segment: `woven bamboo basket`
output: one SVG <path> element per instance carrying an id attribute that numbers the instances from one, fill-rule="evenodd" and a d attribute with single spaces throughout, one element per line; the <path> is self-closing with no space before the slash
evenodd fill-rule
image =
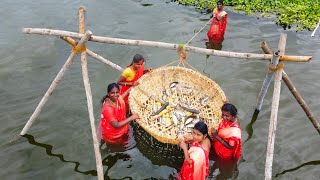
<path id="1" fill-rule="evenodd" d="M 185 124 L 188 118 L 193 117 L 197 121 L 204 121 L 209 127 L 216 128 L 221 119 L 221 108 L 226 100 L 226 97 L 219 85 L 212 80 L 198 72 L 187 68 L 176 66 L 165 66 L 154 70 L 150 73 L 144 75 L 138 80 L 140 84 L 131 89 L 129 97 L 129 102 L 132 113 L 138 113 L 141 118 L 137 122 L 141 127 L 160 142 L 164 143 L 179 144 L 178 136 L 184 136 L 191 135 L 193 122 L 187 125 Z M 177 112 L 184 115 L 183 119 L 178 119 L 172 115 L 177 113 Z M 160 114 L 155 113 L 160 111 Z"/>

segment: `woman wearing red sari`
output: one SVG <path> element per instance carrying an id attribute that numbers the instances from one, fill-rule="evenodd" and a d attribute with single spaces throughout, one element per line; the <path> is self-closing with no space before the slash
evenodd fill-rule
<path id="1" fill-rule="evenodd" d="M 103 103 L 101 117 L 100 124 L 102 131 L 102 138 L 105 142 L 115 144 L 123 144 L 125 140 L 125 135 L 127 135 L 129 128 L 128 123 L 138 118 L 139 118 L 138 114 L 134 114 L 127 118 L 126 117 L 126 106 L 123 97 L 128 95 L 129 90 L 124 93 L 120 96 L 120 89 L 119 85 L 115 83 L 108 84 L 108 94 L 100 101 Z"/>
<path id="2" fill-rule="evenodd" d="M 195 125 L 191 136 L 184 138 L 180 138 L 180 146 L 183 150 L 185 158 L 183 165 L 179 174 L 180 175 L 178 179 L 185 180 L 205 180 L 208 174 L 209 167 L 209 154 L 211 146 L 211 140 L 209 135 L 208 134 L 208 130 L 207 125 L 202 121 L 197 122 Z M 186 142 L 191 143 L 189 151 Z"/>
<path id="3" fill-rule="evenodd" d="M 223 9 L 223 2 L 222 0 L 218 0 L 217 3 L 217 9 L 216 7 L 213 11 L 213 20 L 209 29 L 207 33 L 208 39 L 209 37 L 209 42 L 215 44 L 223 41 L 226 28 L 227 24 L 227 14 Z"/>
<path id="4" fill-rule="evenodd" d="M 237 110 L 235 106 L 229 103 L 227 103 L 222 106 L 221 111 L 222 109 L 222 120 L 218 126 L 217 130 L 212 129 L 212 134 L 214 142 L 213 145 L 214 148 L 217 156 L 220 160 L 232 160 L 237 161 L 240 159 L 241 153 L 241 142 L 242 144 L 241 131 L 240 124 L 239 120 L 237 116 Z"/>
<path id="5" fill-rule="evenodd" d="M 142 55 L 138 54 L 136 54 L 133 58 L 133 60 L 130 65 L 128 65 L 126 69 L 125 68 L 123 72 L 117 83 L 120 85 L 121 85 L 120 94 L 122 94 L 128 90 L 130 88 L 139 84 L 139 83 L 137 80 L 144 74 L 153 70 L 150 68 L 146 70 L 144 68 L 144 63 L 145 61 Z M 127 106 L 126 112 L 129 113 L 128 98 L 128 96 L 124 98 L 124 100 Z"/>

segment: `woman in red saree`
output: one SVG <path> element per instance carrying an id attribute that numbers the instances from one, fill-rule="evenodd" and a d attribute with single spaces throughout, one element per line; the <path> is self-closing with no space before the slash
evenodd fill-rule
<path id="1" fill-rule="evenodd" d="M 121 95 L 120 94 L 120 89 L 118 84 L 114 83 L 108 85 L 108 94 L 100 101 L 103 103 L 101 117 L 100 124 L 102 131 L 102 138 L 105 142 L 114 144 L 116 143 L 123 144 L 125 140 L 124 138 L 126 134 L 127 135 L 129 127 L 128 128 L 128 123 L 138 118 L 139 118 L 138 114 L 134 114 L 127 118 L 126 117 L 126 106 L 123 97 L 127 96 L 129 91 L 127 91 Z"/>
<path id="2" fill-rule="evenodd" d="M 191 136 L 184 138 L 180 138 L 180 147 L 183 149 L 185 158 L 183 165 L 179 174 L 180 175 L 177 179 L 186 180 L 205 180 L 208 174 L 209 167 L 209 155 L 211 144 L 210 136 L 208 134 L 208 130 L 207 125 L 202 121 L 197 122 L 195 125 Z M 191 144 L 190 149 L 188 150 L 186 142 Z"/>
<path id="3" fill-rule="evenodd" d="M 139 83 L 137 80 L 144 74 L 148 72 L 151 72 L 152 69 L 150 68 L 146 70 L 144 68 L 144 63 L 145 61 L 142 55 L 138 54 L 136 54 L 133 58 L 133 60 L 131 64 L 127 66 L 126 70 L 125 68 L 117 83 L 120 85 L 121 85 L 120 94 L 122 94 L 128 90 L 130 88 L 139 84 Z M 127 114 L 129 113 L 128 98 L 128 96 L 127 95 L 124 99 L 125 102 L 127 106 Z"/>
<path id="4" fill-rule="evenodd" d="M 222 0 L 218 0 L 217 5 L 217 9 L 216 7 L 213 11 L 213 19 L 210 27 L 207 33 L 208 38 L 210 43 L 216 44 L 223 41 L 226 28 L 227 24 L 227 14 L 223 9 L 223 2 Z"/>
<path id="5" fill-rule="evenodd" d="M 222 109 L 222 120 L 218 126 L 217 130 L 212 129 L 212 134 L 214 142 L 213 144 L 217 157 L 222 160 L 232 160 L 237 161 L 240 159 L 242 146 L 241 143 L 242 143 L 241 132 L 240 123 L 238 118 L 237 117 L 237 110 L 235 106 L 229 103 L 227 103 L 222 106 L 221 111 Z"/>

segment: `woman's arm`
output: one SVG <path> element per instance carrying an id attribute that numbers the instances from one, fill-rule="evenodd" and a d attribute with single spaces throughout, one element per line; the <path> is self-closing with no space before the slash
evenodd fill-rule
<path id="1" fill-rule="evenodd" d="M 138 114 L 134 114 L 132 115 L 123 121 L 119 122 L 115 119 L 113 119 L 110 121 L 110 125 L 114 128 L 117 129 L 122 127 L 128 123 L 140 117 L 139 116 Z"/>
<path id="2" fill-rule="evenodd" d="M 217 140 L 223 144 L 226 148 L 230 149 L 234 149 L 235 142 L 230 141 L 230 144 L 229 144 L 224 140 L 220 137 L 219 136 L 217 131 L 216 130 L 212 130 L 212 134 L 214 139 Z"/>
<path id="3" fill-rule="evenodd" d="M 130 91 L 132 87 L 130 87 L 130 88 L 126 90 L 122 95 L 121 93 L 121 98 L 123 99 L 128 96 Z"/>
<path id="4" fill-rule="evenodd" d="M 126 81 L 125 77 L 121 76 L 120 77 L 117 83 L 117 84 L 122 85 L 130 85 L 128 83 L 130 82 L 126 82 Z"/>
<path id="5" fill-rule="evenodd" d="M 145 70 L 144 69 L 143 74 L 148 73 L 152 71 L 152 68 L 149 68 Z"/>
<path id="6" fill-rule="evenodd" d="M 190 166 L 191 162 L 187 146 L 187 144 L 186 144 L 184 139 L 182 137 L 179 141 L 180 143 L 179 144 L 182 149 L 184 153 L 185 160 L 187 161 Z"/>

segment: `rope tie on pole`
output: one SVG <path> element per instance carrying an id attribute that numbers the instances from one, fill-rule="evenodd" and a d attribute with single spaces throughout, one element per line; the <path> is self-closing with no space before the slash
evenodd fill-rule
<path id="1" fill-rule="evenodd" d="M 184 63 L 187 57 L 187 52 L 184 48 L 184 45 L 183 44 L 179 44 L 178 47 L 177 51 L 179 55 L 179 59 L 181 63 Z"/>
<path id="2" fill-rule="evenodd" d="M 72 38 L 66 37 L 59 37 L 68 43 L 72 46 L 72 51 L 78 54 L 79 53 L 85 52 L 86 50 L 86 45 L 85 43 L 82 47 L 78 47 L 77 44 L 79 44 L 71 39 Z"/>
<path id="3" fill-rule="evenodd" d="M 268 66 L 268 70 L 271 71 L 277 71 L 284 68 L 284 64 L 283 63 L 279 63 L 276 67 L 272 67 L 272 66 L 270 63 Z"/>

